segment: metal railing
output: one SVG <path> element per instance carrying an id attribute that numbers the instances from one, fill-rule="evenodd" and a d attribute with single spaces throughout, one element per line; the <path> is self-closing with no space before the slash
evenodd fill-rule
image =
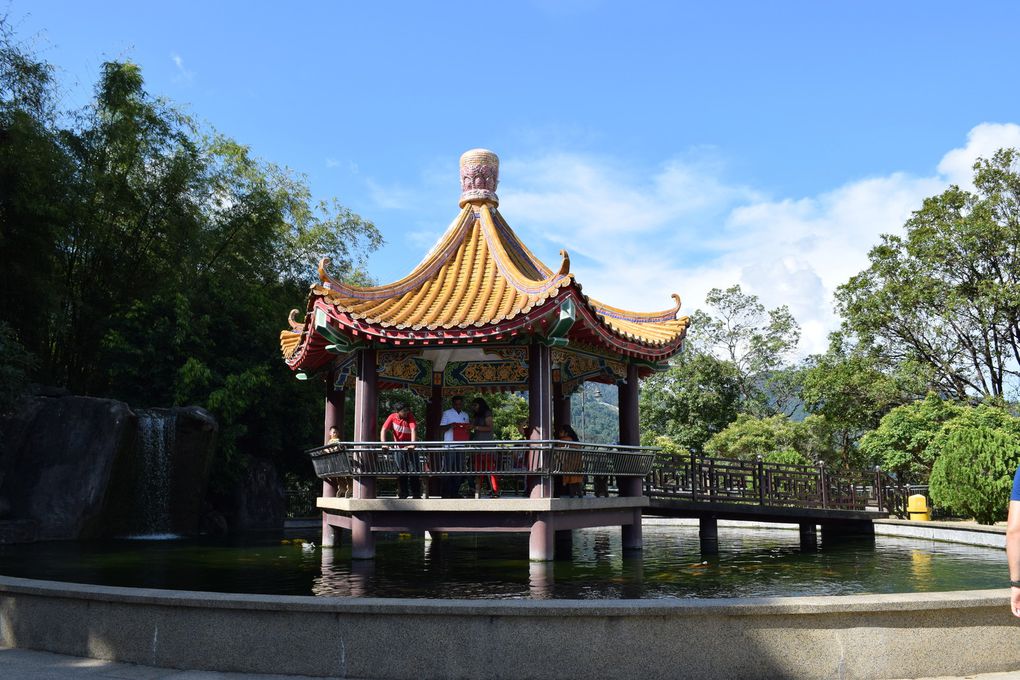
<path id="1" fill-rule="evenodd" d="M 673 498 L 705 502 L 755 504 L 762 506 L 816 508 L 842 510 L 860 510 L 873 509 L 902 515 L 906 510 L 907 489 L 881 470 L 831 470 L 822 465 L 815 466 L 772 463 L 761 460 L 745 460 L 716 458 L 693 454 L 666 455 L 661 453 L 645 483 L 647 496 L 658 498 Z"/>
<path id="2" fill-rule="evenodd" d="M 474 475 L 524 476 L 583 475 L 598 477 L 623 476 L 648 476 L 658 449 L 647 447 L 599 444 L 553 440 L 497 440 L 493 441 L 419 441 L 412 445 L 374 442 L 340 442 L 307 450 L 319 478 L 367 476 L 393 477 L 410 476 L 434 477 Z"/>

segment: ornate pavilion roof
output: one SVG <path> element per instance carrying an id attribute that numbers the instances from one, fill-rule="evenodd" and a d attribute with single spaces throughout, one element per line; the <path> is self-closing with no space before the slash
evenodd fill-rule
<path id="1" fill-rule="evenodd" d="M 436 245 L 412 272 L 398 281 L 382 286 L 352 286 L 330 276 L 328 259 L 319 263 L 319 283 L 312 285 L 303 319 L 297 309 L 291 313 L 291 329 L 281 332 L 281 347 L 288 364 L 294 369 L 315 370 L 336 356 L 362 344 L 401 349 L 510 343 L 535 335 L 558 347 L 577 344 L 616 357 L 630 357 L 650 362 L 662 361 L 679 350 L 689 323 L 688 317 L 675 318 L 680 306 L 680 296 L 674 295 L 675 304 L 665 311 L 649 313 L 633 312 L 610 306 L 585 295 L 570 268 L 569 255 L 561 250 L 562 262 L 555 272 L 540 261 L 514 233 L 497 209 L 498 158 L 489 151 L 468 151 L 461 159 L 462 190 L 461 211 Z"/>

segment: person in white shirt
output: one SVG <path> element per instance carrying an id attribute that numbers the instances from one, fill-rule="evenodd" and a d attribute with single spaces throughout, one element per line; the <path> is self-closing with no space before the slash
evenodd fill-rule
<path id="1" fill-rule="evenodd" d="M 454 441 L 467 440 L 469 436 L 469 415 L 463 408 L 463 396 L 454 396 L 451 401 L 451 408 L 443 412 L 440 424 L 445 441 Z M 458 449 L 454 449 L 444 453 L 444 469 L 448 471 L 455 471 L 464 470 L 464 454 Z M 459 489 L 463 480 L 461 476 L 444 477 L 443 498 L 454 498 L 459 497 Z"/>

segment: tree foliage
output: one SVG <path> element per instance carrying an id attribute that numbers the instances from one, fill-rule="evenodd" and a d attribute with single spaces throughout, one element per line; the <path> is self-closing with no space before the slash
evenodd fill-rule
<path id="1" fill-rule="evenodd" d="M 941 194 L 927 199 L 906 223 L 905 236 L 885 235 L 869 255 L 871 266 L 838 289 L 836 299 L 846 327 L 882 348 L 894 363 L 914 362 L 930 369 L 934 390 L 961 400 L 973 397 L 1003 396 L 1008 388 L 1016 388 L 1020 372 L 1020 172 L 1016 149 L 1003 149 L 975 164 L 974 192 L 953 185 Z"/>
<path id="2" fill-rule="evenodd" d="M 927 481 L 935 461 L 935 449 L 930 446 L 946 423 L 963 413 L 964 407 L 930 393 L 925 399 L 896 407 L 883 416 L 877 428 L 866 433 L 860 441 L 860 449 L 865 456 L 879 464 L 885 469 L 896 474 L 901 481 L 918 484 Z"/>
<path id="3" fill-rule="evenodd" d="M 755 295 L 744 292 L 738 284 L 725 289 L 713 288 L 706 296 L 707 312 L 699 312 L 692 316 L 691 337 L 690 341 L 695 350 L 713 354 L 732 364 L 745 411 L 759 415 L 770 415 L 777 412 L 791 412 L 793 405 L 786 363 L 799 342 L 800 329 L 786 305 L 768 311 Z"/>
<path id="4" fill-rule="evenodd" d="M 705 446 L 706 453 L 722 457 L 750 460 L 760 456 L 768 461 L 795 464 L 808 464 L 822 461 L 831 462 L 833 454 L 830 444 L 831 438 L 828 424 L 821 416 L 810 416 L 799 422 L 781 413 L 765 418 L 760 418 L 743 412 L 726 428 L 712 437 Z"/>
<path id="5" fill-rule="evenodd" d="M 654 441 L 656 437 L 667 436 L 684 450 L 702 451 L 705 444 L 714 434 L 722 430 L 737 417 L 741 396 L 738 375 L 732 364 L 708 354 L 686 350 L 674 359 L 669 370 L 646 379 L 640 394 L 640 411 L 642 436 L 645 441 Z"/>
<path id="6" fill-rule="evenodd" d="M 981 524 L 990 524 L 1005 519 L 1013 476 L 1020 463 L 1020 420 L 1001 408 L 984 404 L 968 409 L 944 425 L 929 447 L 936 451 L 930 482 L 930 493 L 934 504 L 966 517 L 972 517 Z"/>
<path id="7" fill-rule="evenodd" d="M 0 319 L 34 359 L 33 380 L 67 387 L 75 393 L 120 398 L 136 406 L 198 404 L 210 409 L 221 423 L 217 475 L 234 470 L 240 453 L 274 458 L 280 465 L 308 471 L 299 449 L 320 439 L 322 391 L 296 381 L 279 358 L 278 335 L 290 308 L 304 297 L 318 257 L 330 256 L 336 275 L 364 281 L 363 257 L 382 242 L 376 227 L 335 202 L 314 202 L 305 178 L 257 158 L 248 147 L 200 126 L 170 103 L 147 93 L 140 67 L 128 62 L 105 62 L 90 105 L 79 111 L 54 112 L 52 68 L 17 46 L 4 22 L 0 19 L 0 260 Z"/>
<path id="8" fill-rule="evenodd" d="M 869 348 L 849 345 L 841 334 L 837 333 L 832 336 L 829 350 L 823 355 L 810 357 L 803 374 L 801 397 L 805 407 L 810 413 L 824 418 L 832 438 L 829 446 L 837 455 L 833 462 L 844 468 L 854 467 L 864 463 L 858 451 L 858 442 L 862 435 L 876 427 L 884 414 L 890 409 L 908 399 L 909 387 L 883 364 L 878 354 Z"/>

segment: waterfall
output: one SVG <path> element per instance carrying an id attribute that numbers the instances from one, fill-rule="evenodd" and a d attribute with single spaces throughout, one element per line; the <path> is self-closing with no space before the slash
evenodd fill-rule
<path id="1" fill-rule="evenodd" d="M 170 509 L 170 490 L 172 463 L 175 442 L 176 416 L 174 412 L 162 409 L 139 409 L 135 411 L 138 418 L 136 450 L 138 475 L 136 487 L 136 505 L 139 523 L 137 528 L 141 533 L 133 538 L 156 539 L 177 538 L 172 532 Z"/>

